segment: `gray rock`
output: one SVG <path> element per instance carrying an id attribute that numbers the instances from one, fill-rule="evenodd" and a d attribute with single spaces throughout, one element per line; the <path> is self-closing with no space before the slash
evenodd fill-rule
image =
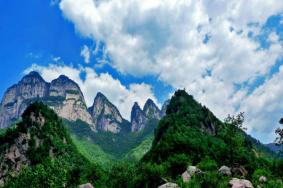
<path id="1" fill-rule="evenodd" d="M 145 114 L 141 109 L 137 102 L 135 102 L 133 108 L 132 106 L 131 117 L 131 132 L 138 132 L 145 128 L 146 124 L 147 126 L 148 120 L 148 119 Z"/>
<path id="2" fill-rule="evenodd" d="M 229 184 L 231 185 L 231 188 L 254 188 L 252 184 L 249 180 L 244 179 L 232 178 L 234 179 L 230 180 Z"/>
<path id="3" fill-rule="evenodd" d="M 78 187 L 80 188 L 95 188 L 91 185 L 93 184 L 88 183 L 87 184 L 83 184 Z"/>
<path id="4" fill-rule="evenodd" d="M 180 188 L 176 183 L 172 183 L 168 182 L 168 183 L 162 185 L 157 188 Z"/>
<path id="5" fill-rule="evenodd" d="M 143 110 L 143 111 L 145 115 L 148 119 L 155 119 L 160 120 L 161 118 L 161 112 L 154 102 L 150 99 L 148 99 L 145 104 Z"/>
<path id="6" fill-rule="evenodd" d="M 190 176 L 191 176 L 202 173 L 202 171 L 198 168 L 195 166 L 188 166 L 187 171 Z"/>
<path id="7" fill-rule="evenodd" d="M 32 72 L 27 75 L 23 77 L 21 81 L 11 87 L 5 92 L 4 96 L 0 105 L 0 128 L 4 128 L 8 127 L 13 123 L 20 118 L 27 106 L 36 101 L 40 101 L 45 103 L 50 107 L 60 116 L 71 121 L 75 121 L 79 119 L 89 124 L 93 123 L 90 115 L 87 111 L 85 102 L 84 97 L 79 87 L 76 83 L 65 76 L 61 76 L 50 83 L 44 81 L 44 79 L 36 72 Z"/>
<path id="8" fill-rule="evenodd" d="M 189 171 L 185 171 L 182 175 L 181 174 L 183 182 L 188 183 L 190 181 L 191 177 L 191 175 L 187 172 Z"/>
<path id="9" fill-rule="evenodd" d="M 260 176 L 259 178 L 259 182 L 263 183 L 267 182 L 267 178 L 264 176 Z"/>
<path id="10" fill-rule="evenodd" d="M 219 174 L 222 175 L 231 176 L 232 175 L 231 170 L 230 168 L 226 166 L 222 166 L 218 171 Z"/>
<path id="11" fill-rule="evenodd" d="M 108 132 L 108 131 L 114 133 L 119 133 L 123 127 L 122 128 L 122 124 L 127 120 L 124 120 L 116 106 L 113 105 L 103 94 L 99 92 L 96 96 L 93 104 L 88 110 L 92 117 L 96 126 L 97 130 Z"/>

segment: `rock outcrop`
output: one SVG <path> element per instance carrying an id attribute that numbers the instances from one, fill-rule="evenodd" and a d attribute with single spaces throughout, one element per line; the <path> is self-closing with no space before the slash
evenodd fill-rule
<path id="1" fill-rule="evenodd" d="M 232 178 L 234 179 L 230 180 L 229 184 L 231 185 L 231 188 L 254 188 L 252 184 L 249 180 L 244 179 Z"/>
<path id="2" fill-rule="evenodd" d="M 148 119 L 155 119 L 160 120 L 161 118 L 161 112 L 154 102 L 150 99 L 148 99 L 145 104 L 143 110 L 143 111 L 145 115 Z"/>
<path id="3" fill-rule="evenodd" d="M 164 184 L 159 186 L 158 188 L 181 188 L 175 183 L 167 182 L 169 183 Z"/>
<path id="4" fill-rule="evenodd" d="M 30 103 L 40 98 L 44 98 L 48 96 L 49 88 L 49 83 L 45 82 L 41 76 L 36 72 L 32 72 L 27 75 L 23 77 L 21 81 L 19 83 L 14 85 L 8 89 L 5 93 L 0 106 L 0 128 L 5 128 L 9 126 L 17 120 L 18 120 L 21 115 Z"/>
<path id="5" fill-rule="evenodd" d="M 145 104 L 143 108 L 143 111 L 140 107 L 137 102 L 135 102 L 131 112 L 131 131 L 134 132 L 138 132 L 140 131 L 150 124 L 150 120 L 160 120 L 162 117 L 162 113 L 161 111 L 153 101 L 154 100 L 148 99 Z"/>
<path id="6" fill-rule="evenodd" d="M 0 128 L 5 128 L 10 126 L 19 119 L 26 108 L 35 101 L 40 101 L 52 108 L 59 116 L 72 122 L 79 120 L 88 123 L 93 131 L 102 131 L 116 133 L 123 131 L 130 132 L 138 132 L 145 128 L 151 119 L 160 120 L 162 116 L 162 112 L 151 99 L 148 99 L 144 106 L 143 111 L 136 102 L 132 109 L 131 118 L 131 122 L 124 119 L 121 115 L 119 111 L 100 91 L 95 98 L 93 105 L 89 108 L 87 108 L 84 97 L 77 83 L 70 79 L 66 76 L 62 75 L 49 83 L 44 80 L 37 72 L 30 72 L 29 74 L 23 77 L 21 81 L 9 88 L 5 93 L 0 105 Z"/>
<path id="7" fill-rule="evenodd" d="M 122 129 L 124 124 L 125 125 L 130 123 L 125 120 L 124 120 L 116 106 L 113 105 L 103 94 L 99 92 L 96 96 L 93 104 L 88 110 L 92 117 L 96 126 L 97 130 L 104 131 L 108 131 L 114 133 L 119 133 Z"/>
<path id="8" fill-rule="evenodd" d="M 85 184 L 83 184 L 78 187 L 80 188 L 95 188 L 91 185 L 93 184 L 87 183 Z"/>
<path id="9" fill-rule="evenodd" d="M 188 183 L 190 180 L 192 176 L 201 174 L 202 172 L 200 169 L 195 166 L 188 166 L 186 171 L 181 175 L 182 177 L 183 182 Z"/>
<path id="10" fill-rule="evenodd" d="M 67 77 L 63 75 L 49 83 L 48 83 L 36 72 L 32 72 L 22 78 L 22 80 L 19 83 L 14 85 L 8 89 L 4 95 L 3 99 L 0 106 L 0 128 L 5 128 L 10 126 L 14 122 L 19 119 L 22 114 L 27 107 L 27 106 L 36 101 L 40 101 L 43 102 L 49 106 L 60 116 L 68 120 L 73 121 L 80 119 L 89 124 L 93 124 L 92 119 L 90 115 L 87 110 L 83 95 L 78 85 L 73 81 Z"/>
<path id="11" fill-rule="evenodd" d="M 226 166 L 221 166 L 221 167 L 218 171 L 219 174 L 222 175 L 227 176 L 231 176 L 232 175 L 231 170 L 232 169 Z"/>
<path id="12" fill-rule="evenodd" d="M 131 132 L 138 132 L 145 128 L 146 124 L 147 126 L 148 120 L 148 119 L 145 114 L 141 109 L 137 102 L 135 102 L 133 108 L 132 106 L 131 117 Z"/>

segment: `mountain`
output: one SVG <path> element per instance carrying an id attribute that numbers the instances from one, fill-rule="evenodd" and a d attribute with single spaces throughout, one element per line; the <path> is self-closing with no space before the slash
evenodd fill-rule
<path id="1" fill-rule="evenodd" d="M 166 111 L 168 106 L 170 102 L 170 100 L 166 100 L 162 106 L 161 111 L 161 117 L 164 117 L 166 115 Z"/>
<path id="2" fill-rule="evenodd" d="M 39 187 L 75 187 L 79 185 L 82 177 L 88 173 L 87 171 L 91 170 L 93 174 L 99 174 L 99 169 L 88 162 L 82 155 L 78 153 L 72 141 L 61 120 L 53 110 L 41 103 L 34 103 L 25 110 L 22 117 L 22 121 L 18 122 L 15 126 L 8 129 L 4 134 L 0 136 L 0 143 L 1 147 L 0 154 L 0 182 L 2 186 L 11 187 Z M 96 181 L 101 177 L 97 177 Z"/>
<path id="3" fill-rule="evenodd" d="M 138 132 L 142 130 L 147 126 L 149 121 L 154 119 L 155 120 L 159 120 L 162 118 L 162 114 L 161 111 L 154 102 L 150 99 L 148 99 L 145 104 L 143 108 L 143 111 L 137 102 L 135 102 L 132 108 L 131 115 L 131 132 Z"/>
<path id="4" fill-rule="evenodd" d="M 47 97 L 47 100 L 43 99 L 44 103 L 46 101 L 49 106 L 60 116 L 71 121 L 75 121 L 79 119 L 91 125 L 93 124 L 92 119 L 92 118 L 88 112 L 84 97 L 78 85 L 73 81 L 67 77 L 63 75 L 61 75 L 56 79 L 51 82 L 49 90 L 49 95 L 48 97 L 52 99 L 50 101 Z M 95 130 L 95 126 L 92 126 L 92 129 Z"/>
<path id="5" fill-rule="evenodd" d="M 88 110 L 92 117 L 96 126 L 97 130 L 102 131 L 108 131 L 114 133 L 118 133 L 123 129 L 128 130 L 130 127 L 130 123 L 123 118 L 120 113 L 116 106 L 113 105 L 103 94 L 99 92 L 96 96 L 93 104 Z"/>
<path id="6" fill-rule="evenodd" d="M 280 152 L 278 151 L 283 151 L 283 145 L 279 146 L 274 143 L 269 143 L 271 144 L 266 144 L 267 147 L 272 151 L 276 153 Z"/>
<path id="7" fill-rule="evenodd" d="M 30 103 L 30 100 L 38 98 L 43 98 L 47 96 L 49 91 L 49 86 L 50 84 L 44 81 L 40 75 L 36 72 L 31 72 L 31 73 L 22 78 L 22 79 L 19 83 L 12 86 L 6 91 L 0 105 L 0 126 L 1 128 L 5 128 L 9 126 L 18 119 Z"/>
<path id="8" fill-rule="evenodd" d="M 19 83 L 14 85 L 8 89 L 5 93 L 0 106 L 0 127 L 5 128 L 9 126 L 13 123 L 20 118 L 27 106 L 36 101 L 42 101 L 50 107 L 55 110 L 58 115 L 71 121 L 79 119 L 86 122 L 91 125 L 93 120 L 87 110 L 83 95 L 79 87 L 76 83 L 65 76 L 61 76 L 50 83 L 45 82 L 43 78 L 36 72 L 32 72 L 27 75 L 23 77 Z"/>
<path id="9" fill-rule="evenodd" d="M 5 128 L 10 126 L 18 120 L 19 120 L 24 111 L 27 107 L 29 105 L 36 101 L 40 101 L 52 108 L 59 116 L 69 121 L 75 122 L 78 120 L 84 121 L 90 126 L 92 131 L 111 132 L 116 134 L 122 132 L 138 132 L 145 128 L 150 119 L 161 119 L 161 112 L 156 105 L 151 99 L 148 99 L 142 111 L 137 103 L 133 106 L 132 111 L 131 122 L 124 119 L 117 108 L 101 93 L 97 93 L 92 106 L 87 108 L 85 101 L 84 96 L 77 83 L 67 77 L 68 76 L 61 75 L 50 83 L 46 82 L 38 73 L 33 71 L 23 77 L 21 81 L 9 88 L 5 93 L 0 105 L 0 128 Z"/>
<path id="10" fill-rule="evenodd" d="M 167 106 L 166 114 L 161 120 L 156 130 L 151 149 L 145 155 L 141 160 L 135 172 L 134 179 L 129 183 L 135 187 L 157 187 L 163 184 L 168 180 L 177 183 L 182 187 L 228 187 L 229 180 L 227 177 L 218 175 L 218 169 L 224 165 L 231 168 L 233 176 L 241 176 L 250 180 L 257 185 L 259 177 L 269 173 L 269 177 L 274 180 L 267 183 L 266 187 L 282 187 L 282 183 L 276 181 L 281 179 L 283 173 L 281 169 L 283 164 L 271 157 L 262 150 L 263 145 L 251 139 L 241 128 L 241 116 L 232 117 L 225 122 L 222 122 L 206 107 L 197 102 L 194 98 L 183 90 L 177 90 Z M 180 180 L 181 175 L 185 172 L 189 165 L 196 166 L 204 172 L 194 177 L 190 177 L 189 183 L 185 183 Z M 242 169 L 240 173 L 238 169 Z"/>
<path id="11" fill-rule="evenodd" d="M 145 104 L 143 110 L 143 111 L 145 115 L 148 119 L 156 119 L 160 120 L 161 118 L 161 112 L 154 102 L 150 99 L 148 99 Z"/>
<path id="12" fill-rule="evenodd" d="M 131 113 L 131 131 L 134 132 L 138 132 L 145 128 L 147 124 L 148 120 L 148 117 L 147 119 L 146 115 L 143 110 L 142 110 L 137 102 L 135 102 L 132 108 Z"/>

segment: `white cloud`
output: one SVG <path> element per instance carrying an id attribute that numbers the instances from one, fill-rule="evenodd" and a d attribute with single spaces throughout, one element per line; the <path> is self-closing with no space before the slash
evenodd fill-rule
<path id="1" fill-rule="evenodd" d="M 118 107 L 123 117 L 129 120 L 130 119 L 131 107 L 133 106 L 134 102 L 138 102 L 142 108 L 148 98 L 150 98 L 154 101 L 160 106 L 157 102 L 157 100 L 153 93 L 152 89 L 150 85 L 144 83 L 138 84 L 134 83 L 129 85 L 129 89 L 125 86 L 118 80 L 113 78 L 110 74 L 106 73 L 97 74 L 92 68 L 82 68 L 84 67 L 76 68 L 72 66 L 50 64 L 46 67 L 34 64 L 24 72 L 27 73 L 33 70 L 38 71 L 46 81 L 50 82 L 57 77 L 62 74 L 66 75 L 71 79 L 75 81 L 80 87 L 85 97 L 86 102 L 88 106 L 92 105 L 94 98 L 98 92 L 102 92 L 114 105 Z M 84 73 L 85 75 L 85 80 L 81 79 L 80 75 Z"/>
<path id="2" fill-rule="evenodd" d="M 81 51 L 80 55 L 84 58 L 84 62 L 87 64 L 91 63 L 90 62 L 90 50 L 88 46 L 84 45 L 81 50 Z"/>
<path id="3" fill-rule="evenodd" d="M 162 81 L 176 88 L 185 88 L 199 100 L 213 110 L 219 117 L 223 118 L 229 113 L 236 113 L 239 109 L 248 111 L 249 128 L 259 138 L 266 141 L 265 135 L 272 135 L 265 132 L 265 128 L 274 127 L 277 122 L 276 117 L 271 114 L 275 111 L 279 113 L 280 108 L 275 105 L 274 109 L 269 111 L 255 106 L 263 96 L 268 96 L 268 88 L 273 86 L 273 90 L 279 86 L 273 81 L 269 82 L 267 76 L 272 68 L 283 53 L 282 45 L 276 33 L 272 32 L 268 37 L 270 44 L 269 48 L 261 48 L 260 41 L 249 36 L 250 32 L 255 36 L 261 34 L 263 25 L 270 16 L 282 13 L 283 1 L 273 0 L 229 0 L 202 0 L 198 1 L 188 0 L 127 0 L 102 0 L 98 1 L 90 0 L 61 0 L 60 8 L 65 16 L 75 24 L 75 28 L 83 35 L 105 43 L 107 52 L 113 60 L 109 63 L 121 73 L 137 76 L 155 75 Z M 266 77 L 267 81 L 262 86 L 262 90 L 266 89 L 265 94 L 259 95 L 259 88 L 252 92 L 253 84 L 258 77 Z M 264 121 L 252 122 L 251 119 L 258 120 L 267 116 Z M 274 93 L 275 98 L 279 100 L 280 93 Z M 207 43 L 202 42 L 205 38 L 209 38 Z M 239 90 L 236 86 L 242 86 Z M 258 113 L 254 112 L 259 109 Z"/>

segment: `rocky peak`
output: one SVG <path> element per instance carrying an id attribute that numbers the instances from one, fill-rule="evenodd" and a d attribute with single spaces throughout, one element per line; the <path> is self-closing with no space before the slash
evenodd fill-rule
<path id="1" fill-rule="evenodd" d="M 154 100 L 148 99 L 145 104 L 143 110 L 143 111 L 145 114 L 147 118 L 151 119 L 155 119 L 159 120 L 161 117 L 161 112 L 157 106 L 153 101 Z"/>
<path id="2" fill-rule="evenodd" d="M 131 131 L 133 132 L 137 132 L 145 128 L 146 125 L 148 121 L 148 118 L 147 118 L 145 113 L 144 113 L 140 107 L 137 102 L 135 102 L 132 108 L 131 115 Z"/>
<path id="3" fill-rule="evenodd" d="M 87 111 L 87 109 L 83 95 L 78 85 L 73 81 L 67 77 L 63 75 L 52 81 L 51 83 L 45 82 L 43 78 L 38 73 L 33 71 L 26 75 L 22 79 L 19 83 L 14 85 L 8 89 L 5 93 L 1 103 L 0 110 L 0 127 L 3 128 L 10 126 L 14 122 L 19 119 L 22 114 L 27 107 L 27 106 L 36 101 L 41 101 L 50 106 L 58 115 L 71 121 L 75 121 L 79 119 L 88 123 L 88 124 L 92 124 L 92 119 L 90 115 Z"/>
<path id="4" fill-rule="evenodd" d="M 165 116 L 166 115 L 166 111 L 168 106 L 170 102 L 170 100 L 166 100 L 162 106 L 161 111 L 161 117 Z"/>
<path id="5" fill-rule="evenodd" d="M 41 77 L 39 73 L 35 71 L 31 71 L 31 72 L 23 77 L 21 81 L 23 83 L 28 83 L 32 81 L 38 81 L 45 82 L 43 78 Z"/>
<path id="6" fill-rule="evenodd" d="M 30 102 L 39 98 L 43 98 L 47 96 L 48 95 L 49 85 L 37 72 L 30 72 L 30 73 L 23 77 L 21 81 L 9 88 L 5 93 L 1 103 L 0 110 L 0 127 L 3 128 L 8 127 L 12 123 L 19 118 L 27 106 L 27 103 L 31 103 Z"/>
<path id="7" fill-rule="evenodd" d="M 110 131 L 111 132 L 116 133 L 120 132 L 122 127 L 121 126 L 124 120 L 116 106 L 115 106 L 100 92 L 98 92 L 94 100 L 93 104 L 88 110 L 92 117 L 98 130 L 106 131 Z"/>
<path id="8" fill-rule="evenodd" d="M 64 75 L 60 75 L 59 77 L 51 82 L 50 89 L 50 96 L 56 96 L 67 97 L 68 93 L 70 95 L 79 95 L 80 99 L 80 100 L 84 100 L 83 97 L 83 95 L 81 91 L 79 86 L 72 80 L 66 76 Z"/>

